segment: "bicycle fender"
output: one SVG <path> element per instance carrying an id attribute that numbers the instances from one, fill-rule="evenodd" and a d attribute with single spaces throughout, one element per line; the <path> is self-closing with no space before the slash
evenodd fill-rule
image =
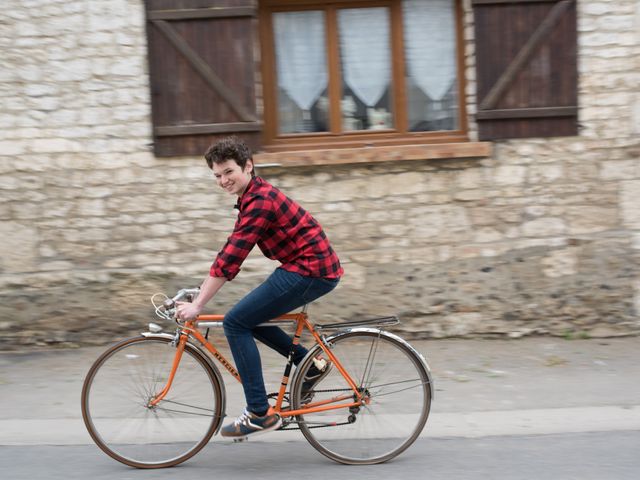
<path id="1" fill-rule="evenodd" d="M 397 335 L 380 329 L 367 327 L 355 327 L 351 328 L 346 328 L 324 338 L 328 342 L 350 333 L 365 332 L 374 333 L 384 337 L 386 337 L 400 343 L 413 353 L 420 362 L 427 375 L 431 397 L 432 401 L 434 398 L 435 390 L 434 383 L 430 368 L 424 356 L 405 340 Z M 301 364 L 309 357 L 314 357 L 323 351 L 318 344 L 311 348 L 307 354 L 300 363 Z M 298 374 L 297 368 L 292 379 L 291 386 L 295 385 L 296 378 Z"/>

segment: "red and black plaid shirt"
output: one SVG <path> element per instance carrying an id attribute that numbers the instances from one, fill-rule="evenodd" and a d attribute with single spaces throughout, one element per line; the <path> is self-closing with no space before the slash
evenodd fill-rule
<path id="1" fill-rule="evenodd" d="M 238 203 L 239 214 L 233 232 L 218 255 L 210 270 L 210 276 L 225 277 L 230 281 L 238 274 L 242 263 L 256 243 L 265 256 L 271 259 L 280 261 L 283 269 L 308 277 L 339 278 L 343 273 L 338 257 L 331 246 L 319 223 L 297 203 L 287 197 L 279 190 L 259 177 L 253 177 Z"/>

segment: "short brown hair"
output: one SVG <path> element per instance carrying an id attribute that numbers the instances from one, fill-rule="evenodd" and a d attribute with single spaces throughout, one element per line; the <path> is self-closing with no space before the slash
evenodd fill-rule
<path id="1" fill-rule="evenodd" d="M 250 149 L 244 142 L 235 136 L 230 136 L 221 139 L 210 146 L 207 150 L 204 156 L 206 160 L 208 167 L 213 170 L 213 163 L 219 164 L 232 159 L 243 169 L 244 169 L 248 160 L 252 160 L 252 153 Z M 252 169 L 252 175 L 255 175 L 254 169 Z"/>

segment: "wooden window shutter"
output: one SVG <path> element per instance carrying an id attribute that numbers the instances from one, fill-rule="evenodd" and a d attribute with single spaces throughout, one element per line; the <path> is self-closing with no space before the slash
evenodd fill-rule
<path id="1" fill-rule="evenodd" d="M 476 116 L 480 140 L 535 137 L 570 136 L 578 133 L 577 114 L 577 47 L 576 0 L 472 0 L 475 27 L 478 112 Z"/>
<path id="2" fill-rule="evenodd" d="M 255 79 L 256 67 L 254 55 L 257 24 L 257 8 L 253 0 L 145 0 L 146 11 L 154 148 L 156 156 L 202 155 L 217 137 L 234 134 L 244 139 L 255 151 L 259 146 L 261 126 L 256 113 Z"/>

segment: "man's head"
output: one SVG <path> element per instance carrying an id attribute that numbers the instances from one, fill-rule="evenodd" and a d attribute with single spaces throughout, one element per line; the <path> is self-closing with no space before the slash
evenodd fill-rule
<path id="1" fill-rule="evenodd" d="M 251 152 L 244 142 L 235 137 L 227 137 L 212 145 L 205 154 L 205 158 L 210 169 L 212 169 L 218 185 L 230 194 L 234 194 L 240 196 L 245 191 L 253 176 L 255 176 Z"/>
<path id="2" fill-rule="evenodd" d="M 204 155 L 209 168 L 213 170 L 213 164 L 220 164 L 229 160 L 235 161 L 240 168 L 244 171 L 247 164 L 251 165 L 250 171 L 252 176 L 255 176 L 253 165 L 252 153 L 248 146 L 241 140 L 235 136 L 232 136 L 223 138 L 209 147 Z"/>

